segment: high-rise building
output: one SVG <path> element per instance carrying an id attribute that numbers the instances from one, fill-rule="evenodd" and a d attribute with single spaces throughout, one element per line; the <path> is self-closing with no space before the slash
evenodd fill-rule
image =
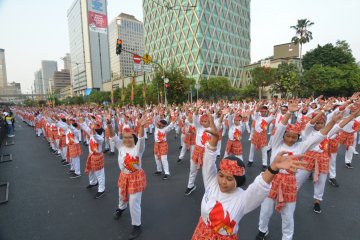
<path id="1" fill-rule="evenodd" d="M 208 78 L 214 76 L 223 76 L 229 78 L 234 86 L 239 86 L 242 67 L 250 63 L 250 0 L 229 0 L 225 1 L 215 0 L 190 1 L 189 0 L 173 1 L 143 1 L 146 51 L 159 62 L 166 66 L 174 63 L 186 72 L 186 74 L 196 79 L 203 78 Z"/>
<path id="2" fill-rule="evenodd" d="M 124 52 L 119 55 L 116 55 L 116 42 L 119 37 L 123 42 L 123 49 L 133 52 L 143 57 L 145 45 L 144 40 L 144 30 L 143 23 L 135 18 L 134 16 L 122 13 L 109 24 L 109 43 L 110 51 L 111 71 L 114 76 L 120 76 L 120 69 L 124 77 L 125 76 L 131 76 L 133 69 L 133 57 L 131 54 Z"/>
<path id="3" fill-rule="evenodd" d="M 64 65 L 63 69 L 66 70 L 71 73 L 71 58 L 69 53 L 65 53 L 67 54 L 65 56 L 61 58 L 63 60 L 64 64 Z"/>
<path id="4" fill-rule="evenodd" d="M 61 71 L 55 71 L 50 81 L 50 91 L 53 93 L 59 93 L 61 88 L 67 87 L 71 85 L 70 74 L 68 70 L 64 69 Z"/>
<path id="5" fill-rule="evenodd" d="M 0 49 L 0 88 L 3 88 L 7 86 L 7 75 L 6 68 L 5 55 L 5 51 L 4 49 Z"/>
<path id="6" fill-rule="evenodd" d="M 40 68 L 39 70 L 35 71 L 34 76 L 35 77 L 34 82 L 34 93 L 37 94 L 43 94 L 44 90 L 43 92 L 43 87 L 42 72 Z"/>
<path id="7" fill-rule="evenodd" d="M 71 65 L 72 81 L 73 89 L 76 94 L 85 94 L 93 89 L 97 89 L 101 90 L 103 82 L 111 81 L 110 60 L 109 55 L 107 17 L 107 0 L 75 0 L 68 10 L 67 14 L 70 45 Z"/>
<path id="8" fill-rule="evenodd" d="M 42 82 L 43 86 L 42 87 L 42 94 L 46 94 L 50 92 L 50 88 L 49 90 L 50 84 L 50 79 L 57 70 L 58 70 L 56 61 L 44 60 L 42 61 L 41 62 L 41 66 Z"/>

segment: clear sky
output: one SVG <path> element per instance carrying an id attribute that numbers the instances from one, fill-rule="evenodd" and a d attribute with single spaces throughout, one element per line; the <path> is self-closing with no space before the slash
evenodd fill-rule
<path id="1" fill-rule="evenodd" d="M 5 49 L 8 82 L 21 82 L 22 92 L 29 92 L 34 79 L 34 72 L 39 69 L 41 60 L 58 60 L 58 68 L 62 70 L 63 64 L 60 58 L 69 52 L 69 42 L 67 20 L 67 10 L 74 0 L 0 0 L 0 48 Z M 359 29 L 360 17 L 359 11 L 360 7 L 360 0 L 252 0 L 251 5 L 251 61 L 253 62 L 272 55 L 274 45 L 289 42 L 294 33 L 290 26 L 296 24 L 297 19 L 306 18 L 316 23 L 311 28 L 314 39 L 303 47 L 305 51 L 315 48 L 318 44 L 323 45 L 330 42 L 335 43 L 338 39 L 345 40 L 349 43 L 356 60 L 360 62 L 360 33 Z M 142 0 L 108 0 L 108 14 L 109 22 L 121 12 L 132 14 L 142 21 Z"/>

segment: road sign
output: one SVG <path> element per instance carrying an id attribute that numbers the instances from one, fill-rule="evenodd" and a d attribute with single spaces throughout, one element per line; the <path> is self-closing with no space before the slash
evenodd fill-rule
<path id="1" fill-rule="evenodd" d="M 137 72 L 142 72 L 142 67 L 141 63 L 138 64 L 134 63 L 134 71 Z"/>
<path id="2" fill-rule="evenodd" d="M 152 60 L 152 59 L 150 55 L 146 53 L 143 58 L 145 64 L 150 64 Z"/>
<path id="3" fill-rule="evenodd" d="M 140 64 L 142 60 L 143 59 L 139 56 L 135 54 L 134 53 L 133 58 L 134 64 Z"/>
<path id="4" fill-rule="evenodd" d="M 133 55 L 134 67 L 134 71 L 136 72 L 140 72 L 142 71 L 142 67 L 141 64 L 142 58 L 139 56 L 135 54 Z"/>
<path id="5" fill-rule="evenodd" d="M 152 65 L 148 64 L 150 65 L 146 64 L 142 67 L 144 67 L 144 72 L 150 73 L 151 71 L 152 73 Z"/>

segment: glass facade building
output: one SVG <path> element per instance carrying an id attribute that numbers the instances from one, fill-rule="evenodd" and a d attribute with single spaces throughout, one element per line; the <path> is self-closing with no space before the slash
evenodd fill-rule
<path id="1" fill-rule="evenodd" d="M 243 66 L 250 64 L 250 0 L 228 0 L 224 1 L 216 0 L 204 0 L 200 1 L 190 0 L 149 1 L 143 0 L 144 21 L 146 50 L 152 57 L 165 66 L 175 64 L 185 71 L 187 75 L 196 79 L 207 79 L 213 76 L 223 76 L 229 78 L 233 86 L 240 86 L 240 77 Z M 189 7 L 195 5 L 195 7 Z"/>
<path id="2" fill-rule="evenodd" d="M 102 84 L 111 80 L 110 64 L 108 39 L 107 24 L 107 0 L 74 0 L 67 13 L 71 61 L 71 79 L 74 93 L 77 94 L 83 95 L 93 89 L 102 90 Z"/>
<path id="3" fill-rule="evenodd" d="M 3 87 L 7 86 L 7 75 L 6 68 L 5 55 L 5 51 L 4 49 L 0 49 L 0 88 L 5 88 Z"/>

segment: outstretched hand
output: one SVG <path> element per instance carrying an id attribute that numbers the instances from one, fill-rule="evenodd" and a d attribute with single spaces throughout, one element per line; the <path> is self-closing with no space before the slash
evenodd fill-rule
<path id="1" fill-rule="evenodd" d="M 288 110 L 292 113 L 299 111 L 300 108 L 297 101 L 295 101 L 291 103 L 288 105 Z"/>
<path id="2" fill-rule="evenodd" d="M 284 155 L 289 153 L 285 151 L 281 151 L 283 152 L 278 153 L 275 158 L 271 165 L 271 167 L 273 170 L 277 170 L 282 169 L 289 170 L 289 169 L 293 171 L 297 169 L 304 169 L 304 163 L 300 161 L 302 155 L 286 155 L 286 156 Z"/>
<path id="3" fill-rule="evenodd" d="M 331 120 L 332 121 L 336 123 L 337 123 L 343 118 L 344 114 L 344 112 L 337 112 L 339 113 L 334 113 L 334 114 Z"/>

